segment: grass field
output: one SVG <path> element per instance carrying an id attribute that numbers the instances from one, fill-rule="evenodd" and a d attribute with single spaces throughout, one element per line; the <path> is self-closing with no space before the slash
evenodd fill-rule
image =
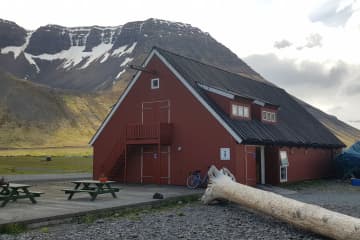
<path id="1" fill-rule="evenodd" d="M 0 156 L 0 176 L 4 175 L 27 174 L 38 174 L 61 173 L 69 173 L 88 172 L 92 172 L 92 157 L 87 157 L 73 156 L 69 157 L 63 156 L 58 156 L 52 157 L 52 161 L 46 161 L 46 157 L 36 156 L 16 156 L 8 157 Z"/>
<path id="2" fill-rule="evenodd" d="M 55 156 L 59 157 L 72 156 L 80 157 L 87 156 L 91 156 L 92 154 L 92 148 L 90 147 L 60 147 L 58 148 L 33 148 L 25 149 L 27 148 L 19 149 L 12 149 L 0 150 L 0 156 Z M 0 165 L 1 167 L 1 163 L 0 161 Z"/>
<path id="3" fill-rule="evenodd" d="M 38 174 L 61 173 L 90 172 L 92 171 L 92 148 L 88 147 L 64 147 L 60 148 L 44 148 L 22 149 L 16 149 L 0 150 L 0 177 L 3 175 L 28 174 Z M 46 156 L 51 156 L 52 161 L 46 161 Z"/>

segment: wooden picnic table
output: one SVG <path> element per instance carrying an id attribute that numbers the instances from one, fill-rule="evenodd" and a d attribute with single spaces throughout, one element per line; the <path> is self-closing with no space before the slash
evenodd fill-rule
<path id="1" fill-rule="evenodd" d="M 104 182 L 96 180 L 80 180 L 76 181 L 72 181 L 73 185 L 74 183 L 75 185 L 73 189 L 63 189 L 62 191 L 66 192 L 65 193 L 65 194 L 69 194 L 68 199 L 69 200 L 71 200 L 74 194 L 77 193 L 87 193 L 91 196 L 91 201 L 93 201 L 96 199 L 97 195 L 102 194 L 111 193 L 114 199 L 115 198 L 117 197 L 115 193 L 115 192 L 119 192 L 119 188 L 112 187 L 111 184 L 115 182 L 113 181 L 106 181 Z"/>
<path id="2" fill-rule="evenodd" d="M 40 192 L 34 192 L 29 190 L 30 186 L 32 185 L 22 184 L 10 183 L 8 184 L 4 184 L 0 185 L 0 201 L 2 201 L 1 207 L 3 207 L 10 201 L 17 201 L 17 199 L 23 199 L 28 198 L 32 201 L 31 202 L 35 204 L 36 202 L 35 197 L 40 197 L 40 195 L 44 193 Z"/>

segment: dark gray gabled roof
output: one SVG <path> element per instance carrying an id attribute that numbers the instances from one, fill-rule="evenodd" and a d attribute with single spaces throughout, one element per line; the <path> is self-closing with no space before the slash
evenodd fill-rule
<path id="1" fill-rule="evenodd" d="M 166 60 L 192 87 L 221 117 L 239 136 L 245 144 L 279 145 L 288 146 L 327 147 L 343 147 L 346 146 L 324 126 L 309 113 L 284 90 L 276 86 L 253 80 L 237 74 L 229 72 L 219 68 L 205 64 L 195 60 L 155 47 L 155 48 Z M 275 124 L 267 124 L 257 120 L 236 120 L 229 117 L 214 101 L 209 98 L 204 89 L 199 86 L 198 83 L 226 90 L 236 93 L 240 96 L 246 96 L 279 106 L 278 115 L 278 122 Z"/>

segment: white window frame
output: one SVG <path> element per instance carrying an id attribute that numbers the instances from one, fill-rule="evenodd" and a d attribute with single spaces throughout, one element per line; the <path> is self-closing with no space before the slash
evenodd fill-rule
<path id="1" fill-rule="evenodd" d="M 158 78 L 153 78 L 155 79 L 151 79 L 151 89 L 159 89 L 160 83 L 160 79 Z M 156 85 L 153 83 L 157 82 L 157 85 Z"/>
<path id="2" fill-rule="evenodd" d="M 245 118 L 249 118 L 250 116 L 250 110 L 248 106 L 244 106 L 243 110 L 243 114 Z"/>
<path id="3" fill-rule="evenodd" d="M 274 112 L 263 110 L 262 113 L 262 119 L 263 121 L 272 122 L 276 122 L 277 120 L 276 112 Z"/>
<path id="4" fill-rule="evenodd" d="M 251 117 L 250 116 L 250 110 L 249 106 L 241 105 L 243 104 L 232 103 L 232 108 L 231 106 L 232 111 L 232 115 L 236 117 L 247 118 Z"/>
<path id="5" fill-rule="evenodd" d="M 279 157 L 280 169 L 279 167 L 280 173 L 279 171 L 280 182 L 287 182 L 288 178 L 288 169 L 289 163 L 287 151 L 281 151 L 280 149 L 279 153 Z M 285 177 L 283 179 L 282 176 L 282 172 L 281 172 L 284 168 L 285 173 Z M 281 158 L 286 158 L 286 162 L 288 162 L 284 165 L 281 163 L 283 163 L 283 159 Z"/>
<path id="6" fill-rule="evenodd" d="M 286 166 L 281 166 L 280 164 L 280 173 L 279 171 L 280 182 L 287 182 L 288 178 L 288 167 Z M 285 178 L 282 178 L 282 169 L 284 169 L 285 173 Z"/>

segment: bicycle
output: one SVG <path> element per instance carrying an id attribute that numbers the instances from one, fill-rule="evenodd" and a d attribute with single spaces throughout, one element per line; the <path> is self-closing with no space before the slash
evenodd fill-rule
<path id="1" fill-rule="evenodd" d="M 189 173 L 188 177 L 187 178 L 187 187 L 190 189 L 194 189 L 200 187 L 206 187 L 208 183 L 208 176 L 207 174 L 202 178 L 200 173 L 202 172 L 200 170 L 196 170 L 194 171 Z"/>

